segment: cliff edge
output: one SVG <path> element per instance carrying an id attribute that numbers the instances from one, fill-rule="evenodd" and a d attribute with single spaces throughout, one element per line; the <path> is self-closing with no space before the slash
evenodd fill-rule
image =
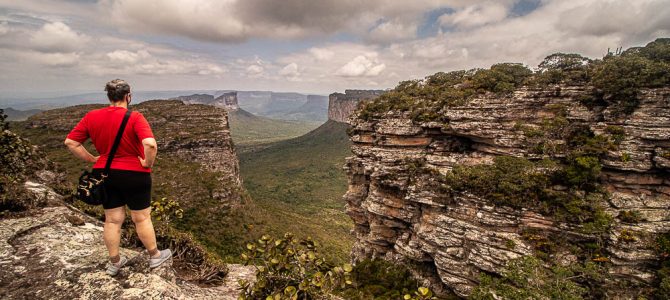
<path id="1" fill-rule="evenodd" d="M 559 57 L 571 63 L 568 71 L 557 69 L 557 75 L 571 74 L 550 82 L 550 72 L 535 74 L 521 65 L 501 64 L 488 69 L 435 74 L 421 81 L 404 81 L 394 90 L 367 105 L 352 118 L 352 156 L 347 159 L 349 187 L 345 195 L 346 211 L 355 223 L 354 233 L 356 240 L 352 253 L 353 259 L 378 258 L 404 262 L 437 291 L 451 290 L 462 296 L 469 296 L 482 282 L 482 278 L 503 278 L 510 262 L 529 256 L 538 258 L 548 267 L 577 265 L 597 268 L 604 278 L 592 282 L 586 274 L 577 273 L 591 296 L 633 298 L 647 294 L 663 280 L 664 242 L 670 227 L 670 77 L 654 77 L 654 84 L 631 86 L 628 95 L 616 94 L 625 89 L 612 87 L 620 76 L 638 81 L 631 73 L 616 74 L 617 68 L 652 51 L 649 46 L 588 64 L 579 57 Z M 647 66 L 663 65 L 655 54 Z M 518 289 L 529 288 L 505 281 L 495 281 Z M 608 76 L 606 81 L 599 81 L 599 76 Z"/>
<path id="2" fill-rule="evenodd" d="M 121 253 L 131 260 L 116 277 L 111 277 L 105 273 L 105 267 L 107 252 L 102 239 L 102 223 L 70 207 L 58 205 L 33 210 L 16 217 L 0 219 L 0 298 L 7 299 L 196 299 L 237 299 L 238 289 L 238 279 L 254 280 L 254 268 L 237 265 L 229 265 L 225 281 L 219 286 L 201 287 L 194 283 L 181 279 L 173 268 L 171 261 L 153 271 L 149 269 L 146 254 L 135 249 L 122 248 Z M 37 197 L 50 197 L 52 202 L 60 196 L 42 184 L 28 181 L 25 187 Z"/>

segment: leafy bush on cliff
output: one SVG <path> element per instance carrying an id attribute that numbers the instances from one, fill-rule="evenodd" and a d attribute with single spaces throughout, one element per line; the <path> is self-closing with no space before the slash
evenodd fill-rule
<path id="1" fill-rule="evenodd" d="M 496 64 L 487 69 L 476 69 L 465 71 L 441 72 L 427 77 L 423 80 L 402 81 L 395 89 L 364 105 L 359 113 L 359 117 L 364 120 L 374 119 L 389 111 L 409 112 L 413 120 L 418 122 L 431 121 L 444 121 L 440 112 L 450 107 L 464 104 L 474 96 L 483 93 L 489 92 L 501 95 L 507 94 L 523 86 L 530 86 L 536 88 L 545 88 L 549 85 L 561 84 L 590 86 L 594 88 L 593 93 L 579 100 L 590 106 L 611 106 L 615 113 L 631 113 L 639 104 L 640 89 L 661 87 L 670 84 L 670 39 L 656 39 L 644 47 L 631 48 L 618 55 L 610 53 L 601 59 L 592 60 L 577 54 L 558 53 L 547 56 L 535 72 L 520 64 L 508 63 Z"/>
<path id="2" fill-rule="evenodd" d="M 659 235 L 656 240 L 655 250 L 658 255 L 659 259 L 657 274 L 657 281 L 658 287 L 655 292 L 655 299 L 670 299 L 670 231 Z"/>
<path id="3" fill-rule="evenodd" d="M 579 189 L 579 186 L 573 187 L 563 185 L 566 181 L 575 183 L 581 186 L 594 185 L 597 178 L 594 174 L 593 168 L 599 169 L 599 163 L 588 158 L 579 159 L 576 166 L 571 165 L 565 166 L 555 161 L 547 160 L 533 162 L 523 158 L 504 156 L 494 158 L 494 163 L 490 165 L 456 166 L 450 173 L 445 176 L 445 185 L 454 192 L 467 192 L 471 193 L 500 205 L 521 208 L 533 207 L 544 214 L 552 216 L 561 221 L 569 221 L 584 225 L 584 231 L 594 233 L 605 232 L 611 222 L 611 218 L 602 212 L 601 204 L 605 198 L 599 190 L 586 191 Z M 555 188 L 562 185 L 564 188 Z"/>
<path id="4" fill-rule="evenodd" d="M 242 292 L 239 299 L 326 299 L 335 289 L 342 289 L 352 284 L 351 277 L 352 266 L 347 264 L 343 266 L 334 266 L 326 262 L 318 252 L 316 243 L 310 239 L 297 240 L 292 234 L 286 233 L 283 238 L 277 239 L 265 235 L 255 242 L 247 244 L 246 251 L 241 255 L 246 264 L 253 264 L 256 268 L 256 282 L 252 284 L 241 280 Z"/>
<path id="5" fill-rule="evenodd" d="M 424 81 L 412 80 L 400 82 L 397 87 L 365 105 L 359 116 L 367 121 L 391 110 L 410 112 L 413 120 L 420 121 L 440 120 L 439 112 L 442 108 L 461 105 L 474 95 L 489 92 L 500 94 L 508 93 L 521 86 L 528 77 L 532 75 L 532 71 L 520 64 L 504 63 L 495 65 L 488 69 L 474 69 L 465 71 L 441 72 L 428 77 Z"/>
<path id="6" fill-rule="evenodd" d="M 419 287 L 418 283 L 412 276 L 407 268 L 379 259 L 373 260 L 364 260 L 357 263 L 351 272 L 353 284 L 351 288 L 349 288 L 342 292 L 342 296 L 348 299 L 370 299 L 389 300 L 402 299 L 403 296 L 415 290 Z"/>
<path id="7" fill-rule="evenodd" d="M 24 186 L 24 183 L 28 177 L 38 169 L 46 167 L 31 144 L 14 133 L 8 130 L 9 127 L 2 109 L 0 109 L 0 212 L 9 211 L 16 212 L 44 205 L 46 202 L 45 197 L 36 197 L 27 191 Z"/>
<path id="8" fill-rule="evenodd" d="M 239 283 L 242 289 L 239 299 L 331 299 L 333 294 L 349 299 L 397 299 L 418 300 L 437 299 L 429 288 L 419 286 L 406 267 L 382 260 L 364 260 L 353 266 L 346 264 L 337 267 L 322 257 L 318 250 L 319 245 L 311 239 L 299 239 L 287 232 L 282 238 L 275 238 L 265 235 L 256 241 L 247 244 L 245 251 L 241 256 L 247 265 L 251 264 L 256 267 L 256 282 L 252 284 L 242 279 Z"/>
<path id="9" fill-rule="evenodd" d="M 487 275 L 482 275 L 479 285 L 472 292 L 470 299 L 479 300 L 507 299 L 511 300 L 544 299 L 584 299 L 590 295 L 595 296 L 588 285 L 582 284 L 587 279 L 593 282 L 598 282 L 603 277 L 601 268 L 594 263 L 589 262 L 583 265 L 575 263 L 567 266 L 555 265 L 548 267 L 540 260 L 532 256 L 528 256 L 510 261 L 500 277 L 495 277 Z"/>

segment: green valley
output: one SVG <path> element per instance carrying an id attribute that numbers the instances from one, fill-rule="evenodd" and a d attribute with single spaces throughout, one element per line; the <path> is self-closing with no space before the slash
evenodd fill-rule
<path id="1" fill-rule="evenodd" d="M 310 236 L 321 243 L 326 256 L 338 262 L 346 261 L 354 239 L 349 233 L 353 226 L 351 220 L 344 212 L 344 203 L 341 196 L 346 192 L 347 182 L 346 175 L 342 168 L 344 164 L 344 158 L 350 154 L 350 142 L 346 133 L 347 124 L 329 121 L 316 129 L 300 137 L 272 144 L 261 150 L 239 154 L 241 175 L 245 186 L 256 205 L 258 211 L 248 212 L 260 221 L 261 231 L 266 231 L 276 235 L 292 232 L 301 237 Z"/>
<path id="2" fill-rule="evenodd" d="M 300 136 L 318 127 L 321 122 L 309 121 L 294 121 L 273 119 L 255 115 L 242 109 L 229 111 L 229 119 L 231 134 L 234 142 L 238 149 L 244 149 L 245 147 L 275 142 Z"/>

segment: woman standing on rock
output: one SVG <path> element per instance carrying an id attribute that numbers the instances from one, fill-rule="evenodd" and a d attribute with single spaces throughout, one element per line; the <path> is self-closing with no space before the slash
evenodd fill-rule
<path id="1" fill-rule="evenodd" d="M 150 255 L 150 267 L 154 269 L 170 258 L 172 254 L 169 249 L 158 251 L 155 234 L 151 218 L 150 198 L 151 194 L 151 169 L 157 154 L 157 145 L 148 122 L 140 112 L 132 112 L 124 131 L 116 153 L 113 158 L 109 174 L 105 181 L 107 200 L 103 205 L 105 216 L 103 238 L 109 253 L 109 262 L 107 266 L 107 273 L 112 276 L 116 275 L 121 267 L 125 265 L 128 259 L 119 255 L 119 248 L 122 225 L 125 219 L 125 206 L 127 205 L 136 228 L 137 234 Z M 103 170 L 116 135 L 131 100 L 130 86 L 124 80 L 116 79 L 107 83 L 105 88 L 110 102 L 110 106 L 88 112 L 67 136 L 65 144 L 76 157 L 94 164 L 93 173 L 97 175 Z M 81 144 L 90 138 L 100 156 L 93 156 Z"/>

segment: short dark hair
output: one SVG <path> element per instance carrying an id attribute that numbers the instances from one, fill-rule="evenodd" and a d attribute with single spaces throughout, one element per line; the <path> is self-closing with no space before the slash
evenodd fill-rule
<path id="1" fill-rule="evenodd" d="M 118 101 L 123 100 L 124 96 L 130 93 L 130 88 L 129 84 L 125 81 L 121 79 L 114 79 L 106 84 L 105 90 L 110 101 Z"/>

